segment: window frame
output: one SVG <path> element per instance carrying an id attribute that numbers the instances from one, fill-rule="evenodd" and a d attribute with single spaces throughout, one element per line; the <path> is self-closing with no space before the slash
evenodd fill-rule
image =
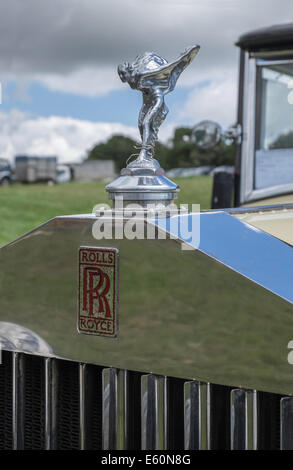
<path id="1" fill-rule="evenodd" d="M 261 53 L 244 52 L 244 59 L 243 99 L 242 116 L 242 132 L 241 155 L 240 198 L 240 205 L 248 202 L 275 196 L 287 194 L 293 192 L 293 183 L 281 184 L 260 189 L 255 189 L 254 185 L 255 179 L 256 145 L 260 130 L 260 107 L 261 93 L 257 93 L 257 87 L 259 86 L 260 74 L 256 72 L 263 66 L 276 65 L 293 63 L 293 51 L 284 50 L 286 51 L 276 51 Z"/>

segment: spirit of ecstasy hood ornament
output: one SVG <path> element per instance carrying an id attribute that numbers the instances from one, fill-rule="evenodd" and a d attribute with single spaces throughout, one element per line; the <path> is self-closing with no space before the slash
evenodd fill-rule
<path id="1" fill-rule="evenodd" d="M 142 141 L 141 150 L 136 162 L 131 163 L 128 167 L 135 166 L 150 166 L 153 155 L 155 143 L 158 137 L 158 129 L 168 114 L 168 109 L 164 101 L 164 96 L 174 90 L 177 81 L 180 75 L 193 59 L 199 50 L 199 46 L 194 46 L 189 48 L 174 61 L 169 63 L 163 58 L 157 54 L 152 52 L 147 52 L 136 57 L 135 61 L 131 65 L 126 62 L 122 65 L 118 65 L 118 73 L 122 81 L 128 83 L 131 88 L 141 91 L 143 96 L 143 104 L 139 114 L 138 125 Z"/>
<path id="2" fill-rule="evenodd" d="M 138 125 L 142 142 L 138 146 L 140 151 L 136 159 L 128 164 L 121 172 L 121 176 L 112 183 L 106 187 L 111 199 L 115 199 L 118 194 L 124 197 L 124 202 L 162 202 L 167 203 L 175 198 L 179 187 L 163 176 L 164 172 L 157 161 L 153 158 L 155 143 L 158 138 L 158 131 L 168 112 L 164 99 L 165 95 L 173 91 L 180 75 L 191 62 L 199 51 L 198 45 L 187 48 L 175 61 L 169 63 L 163 58 L 154 52 L 147 52 L 138 56 L 132 64 L 125 62 L 118 66 L 118 73 L 122 81 L 128 83 L 132 89 L 141 90 L 143 97 L 143 103 L 139 114 Z"/>

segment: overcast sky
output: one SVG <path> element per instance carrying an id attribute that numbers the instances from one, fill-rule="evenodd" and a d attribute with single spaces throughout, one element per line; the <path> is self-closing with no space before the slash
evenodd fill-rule
<path id="1" fill-rule="evenodd" d="M 192 125 L 204 118 L 214 119 L 226 127 L 235 121 L 238 71 L 238 49 L 233 44 L 242 33 L 260 27 L 293 21 L 293 0 L 49 0 L 0 0 L 0 65 L 2 89 L 2 103 L 0 107 L 0 156 L 11 158 L 17 153 L 54 154 L 66 161 L 80 159 L 94 143 L 104 140 L 114 133 L 124 133 L 138 139 L 136 123 L 141 100 L 140 94 L 121 82 L 116 71 L 118 64 L 126 60 L 131 61 L 140 53 L 153 50 L 169 60 L 174 60 L 188 45 L 201 44 L 200 53 L 180 77 L 176 89 L 165 98 L 170 111 L 160 131 L 160 139 L 167 139 L 176 125 Z"/>

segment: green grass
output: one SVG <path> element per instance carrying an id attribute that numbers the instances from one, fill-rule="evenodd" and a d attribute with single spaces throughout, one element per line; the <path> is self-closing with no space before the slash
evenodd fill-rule
<path id="1" fill-rule="evenodd" d="M 96 181 L 88 183 L 74 183 L 51 186 L 43 185 L 27 185 L 15 184 L 8 188 L 0 187 L 0 197 L 1 201 L 0 212 L 0 245 L 5 244 L 45 222 L 51 218 L 59 215 L 63 215 L 83 213 L 90 213 L 95 205 L 101 203 L 109 203 L 108 197 L 105 191 L 105 182 Z M 179 179 L 175 181 L 181 186 L 178 201 L 180 203 L 189 204 L 193 203 L 200 204 L 202 209 L 210 208 L 212 178 L 208 176 L 202 176 L 200 177 Z"/>

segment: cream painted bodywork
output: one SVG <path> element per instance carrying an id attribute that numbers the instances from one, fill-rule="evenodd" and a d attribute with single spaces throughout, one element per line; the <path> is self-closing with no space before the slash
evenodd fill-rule
<path id="1" fill-rule="evenodd" d="M 256 228 L 264 231 L 293 246 L 293 209 L 283 209 L 276 211 L 263 212 L 247 213 L 235 214 L 235 216 L 243 222 L 247 223 L 252 226 Z"/>
<path id="2" fill-rule="evenodd" d="M 246 213 L 244 212 L 232 214 L 242 221 L 256 228 L 264 231 L 293 246 L 293 207 L 285 207 L 281 209 L 274 210 L 273 208 L 270 210 L 265 209 L 265 206 L 280 205 L 288 205 L 293 203 L 293 194 L 282 196 L 258 201 L 242 206 L 243 208 L 247 207 L 247 209 L 255 206 L 264 207 L 264 210 L 260 210 L 255 212 L 250 211 Z"/>

